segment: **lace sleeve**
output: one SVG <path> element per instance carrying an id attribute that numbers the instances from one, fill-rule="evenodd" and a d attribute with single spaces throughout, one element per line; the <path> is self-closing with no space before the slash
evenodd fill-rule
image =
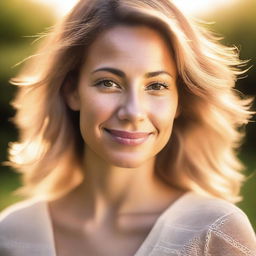
<path id="1" fill-rule="evenodd" d="M 247 217 L 243 212 L 238 211 L 227 215 L 219 219 L 213 224 L 210 227 L 206 239 L 205 251 L 205 255 L 210 256 L 256 256 L 256 237 L 252 227 Z"/>

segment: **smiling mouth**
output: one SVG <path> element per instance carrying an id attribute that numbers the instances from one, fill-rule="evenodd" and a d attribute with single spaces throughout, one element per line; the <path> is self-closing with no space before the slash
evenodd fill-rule
<path id="1" fill-rule="evenodd" d="M 111 137 L 115 142 L 126 145 L 131 145 L 136 146 L 134 145 L 139 145 L 145 142 L 148 138 L 151 133 L 137 132 L 129 132 L 117 130 L 108 129 L 104 128 L 104 129 Z"/>

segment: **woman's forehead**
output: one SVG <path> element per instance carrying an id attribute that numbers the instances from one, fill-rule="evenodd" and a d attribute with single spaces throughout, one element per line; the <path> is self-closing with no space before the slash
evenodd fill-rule
<path id="1" fill-rule="evenodd" d="M 85 65 L 93 66 L 117 64 L 123 66 L 136 65 L 137 67 L 154 68 L 152 69 L 166 68 L 175 73 L 175 64 L 170 51 L 170 48 L 162 35 L 154 29 L 144 26 L 131 26 L 119 25 L 105 31 L 98 35 L 88 50 Z"/>

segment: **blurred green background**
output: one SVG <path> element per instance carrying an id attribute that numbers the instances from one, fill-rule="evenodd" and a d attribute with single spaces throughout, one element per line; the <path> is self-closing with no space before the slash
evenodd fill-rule
<path id="1" fill-rule="evenodd" d="M 9 104 L 15 93 L 15 86 L 9 85 L 8 80 L 18 72 L 19 66 L 14 68 L 14 65 L 29 55 L 33 53 L 37 46 L 34 40 L 33 36 L 46 31 L 56 21 L 57 17 L 52 9 L 48 8 L 37 3 L 26 0 L 4 0 L 0 2 L 0 162 L 7 161 L 7 151 L 8 143 L 16 140 L 18 136 L 18 132 L 10 121 L 10 118 L 14 116 L 14 111 Z M 242 1 L 236 1 L 237 3 L 218 10 L 197 15 L 196 18 L 215 23 L 210 25 L 210 29 L 224 36 L 223 42 L 229 46 L 236 45 L 240 50 L 241 58 L 245 60 L 250 60 L 249 66 L 253 66 L 248 72 L 246 77 L 238 80 L 237 88 L 247 95 L 256 96 L 256 88 L 255 84 L 256 78 L 255 64 L 256 58 L 256 0 L 244 0 Z M 246 167 L 245 172 L 248 178 L 242 189 L 242 193 L 244 200 L 237 205 L 244 210 L 256 231 L 256 178 L 255 174 L 256 166 L 256 131 L 255 124 L 252 119 L 246 129 L 247 135 L 242 148 L 239 153 L 240 158 Z M 0 210 L 22 198 L 12 194 L 13 191 L 20 186 L 19 175 L 9 168 L 1 165 L 0 174 Z M 253 109 L 256 110 L 255 103 Z"/>

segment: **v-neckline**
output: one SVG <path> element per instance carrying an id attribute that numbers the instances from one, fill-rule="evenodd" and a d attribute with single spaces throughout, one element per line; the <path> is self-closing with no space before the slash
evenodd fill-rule
<path id="1" fill-rule="evenodd" d="M 144 248 L 150 239 L 155 230 L 157 229 L 160 224 L 161 220 L 165 217 L 165 215 L 169 214 L 172 209 L 179 203 L 189 194 L 191 193 L 191 191 L 187 191 L 180 196 L 165 209 L 157 218 L 151 229 L 148 234 L 135 253 L 134 256 L 143 256 L 139 254 Z M 46 216 L 47 220 L 48 229 L 50 233 L 50 237 L 51 243 L 52 243 L 50 247 L 53 248 L 52 255 L 49 256 L 57 256 L 57 252 L 56 248 L 54 235 L 53 226 L 49 210 L 49 206 L 47 201 L 45 200 L 44 200 Z"/>

